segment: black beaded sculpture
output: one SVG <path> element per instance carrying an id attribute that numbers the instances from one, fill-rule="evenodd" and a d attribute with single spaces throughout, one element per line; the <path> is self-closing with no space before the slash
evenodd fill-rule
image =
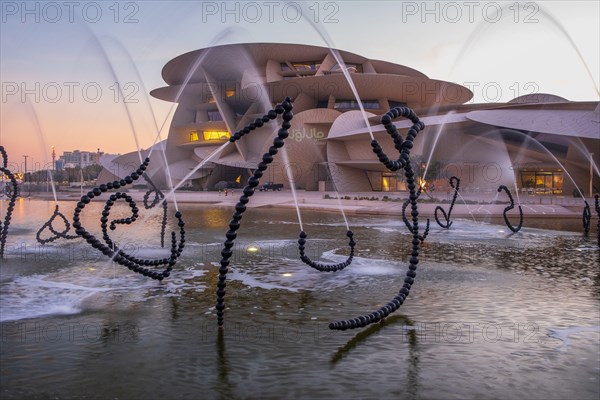
<path id="1" fill-rule="evenodd" d="M 118 189 L 132 183 L 144 174 L 150 161 L 147 157 L 136 171 L 121 180 L 103 184 L 82 196 L 75 209 L 73 219 L 73 225 L 77 234 L 83 238 L 92 246 L 116 262 L 133 271 L 160 281 L 169 276 L 184 248 L 185 242 L 185 236 L 184 223 L 181 212 L 177 211 L 174 215 L 178 221 L 179 231 L 179 242 L 175 232 L 171 232 L 171 257 L 160 259 L 141 259 L 128 254 L 116 245 L 109 236 L 107 227 L 115 231 L 117 224 L 131 224 L 137 220 L 139 211 L 132 197 L 120 191 L 110 195 L 109 200 L 107 200 L 100 220 L 104 243 L 88 232 L 83 226 L 80 219 L 80 214 L 93 198 L 101 196 L 105 192 L 112 189 Z M 130 208 L 132 213 L 130 217 L 112 220 L 109 225 L 109 218 L 112 207 L 120 199 L 124 200 Z M 153 271 L 145 267 L 156 266 L 167 265 L 162 272 Z"/>
<path id="2" fill-rule="evenodd" d="M 300 232 L 298 241 L 299 245 L 299 251 L 301 260 L 306 264 L 315 269 L 322 272 L 332 272 L 339 271 L 351 264 L 354 256 L 354 248 L 356 243 L 353 238 L 353 232 L 349 229 L 346 234 L 349 239 L 350 254 L 346 261 L 341 263 L 333 264 L 326 264 L 313 261 L 307 256 L 305 254 L 305 247 L 307 235 L 304 231 Z"/>
<path id="3" fill-rule="evenodd" d="M 7 193 L 9 200 L 4 221 L 0 221 L 0 258 L 3 258 L 5 249 L 6 241 L 8 235 L 8 231 L 17 196 L 18 196 L 18 185 L 15 176 L 8 168 L 8 156 L 3 146 L 0 146 L 0 154 L 2 158 L 2 162 L 0 165 L 0 172 L 10 180 L 10 184 L 12 187 L 11 191 Z"/>
<path id="4" fill-rule="evenodd" d="M 220 264 L 218 281 L 217 286 L 217 301 L 216 305 L 218 326 L 222 328 L 224 321 L 226 279 L 231 256 L 233 255 L 232 248 L 237 235 L 236 231 L 240 228 L 240 221 L 246 209 L 246 205 L 253 194 L 264 172 L 272 162 L 273 158 L 284 144 L 284 141 L 289 135 L 288 129 L 292 126 L 290 122 L 293 117 L 292 109 L 293 107 L 291 99 L 287 96 L 284 101 L 264 115 L 232 135 L 229 141 L 233 143 L 240 139 L 245 135 L 269 122 L 276 119 L 279 114 L 282 114 L 282 123 L 277 135 L 267 153 L 262 156 L 262 160 L 258 165 L 252 176 L 248 179 L 247 184 L 243 189 L 243 193 L 235 207 L 235 212 L 229 224 L 229 229 L 226 234 L 226 239 L 221 253 L 222 257 Z"/>
<path id="5" fill-rule="evenodd" d="M 406 216 L 406 209 L 411 202 L 410 198 L 403 203 L 402 210 L 402 218 L 404 223 L 410 232 L 413 233 L 413 228 Z M 430 226 L 430 222 L 427 218 L 425 230 L 423 234 L 419 236 L 419 240 L 423 243 L 429 232 Z M 419 199 L 423 189 L 420 185 L 416 193 L 417 199 Z"/>
<path id="6" fill-rule="evenodd" d="M 523 214 L 521 205 L 518 206 L 520 217 L 519 225 L 516 227 L 513 226 L 508 219 L 507 212 L 514 208 L 515 204 L 514 205 L 514 200 L 511 193 L 508 188 L 504 185 L 500 185 L 497 192 L 505 191 L 509 198 L 510 205 L 505 208 L 503 212 L 503 215 L 505 223 L 510 230 L 515 233 L 519 231 L 522 227 L 523 223 Z"/>
<path id="7" fill-rule="evenodd" d="M 591 224 L 591 211 L 588 202 L 584 200 L 585 205 L 583 211 L 582 215 L 582 219 L 584 231 L 584 235 L 587 236 L 589 233 L 590 228 Z"/>
<path id="8" fill-rule="evenodd" d="M 40 228 L 36 234 L 36 239 L 40 244 L 44 245 L 48 243 L 52 242 L 58 239 L 63 239 L 70 240 L 79 238 L 77 235 L 68 235 L 69 230 L 70 232 L 71 225 L 67 219 L 59 210 L 59 205 L 57 204 L 55 208 L 54 212 L 50 219 Z M 58 218 L 62 221 L 64 225 L 64 229 L 61 231 L 57 231 L 53 225 L 54 221 Z M 45 229 L 47 229 L 54 235 L 46 239 L 42 239 L 42 234 Z"/>
<path id="9" fill-rule="evenodd" d="M 600 248 L 600 208 L 599 195 L 595 195 L 595 210 L 597 214 L 598 219 L 597 224 L 597 237 L 598 245 Z"/>
<path id="10" fill-rule="evenodd" d="M 395 311 L 402 305 L 409 293 L 415 277 L 418 262 L 420 239 L 419 233 L 418 210 L 417 201 L 418 197 L 414 178 L 414 172 L 409 161 L 410 150 L 413 146 L 413 140 L 425 126 L 411 109 L 406 107 L 398 107 L 390 110 L 381 118 L 381 122 L 393 140 L 396 150 L 401 154 L 397 160 L 390 160 L 376 140 L 372 140 L 371 145 L 380 162 L 388 169 L 393 172 L 404 168 L 405 175 L 410 193 L 409 200 L 411 204 L 412 225 L 411 230 L 413 236 L 412 243 L 412 251 L 408 269 L 403 286 L 395 297 L 385 305 L 372 313 L 352 319 L 339 321 L 330 323 L 330 329 L 343 330 L 363 327 L 382 320 Z M 409 118 L 413 124 L 408 131 L 406 138 L 403 140 L 392 120 L 399 117 Z"/>
<path id="11" fill-rule="evenodd" d="M 168 208 L 166 200 L 164 195 L 154 184 L 148 175 L 145 172 L 142 176 L 146 181 L 149 184 L 150 188 L 145 194 L 143 198 L 143 203 L 146 210 L 154 208 L 162 199 L 163 217 L 161 223 L 161 247 L 164 247 L 164 241 L 166 229 Z M 154 198 L 151 203 L 148 203 L 150 196 L 154 192 Z"/>
<path id="12" fill-rule="evenodd" d="M 449 184 L 454 190 L 454 194 L 447 214 L 441 206 L 437 206 L 435 209 L 434 216 L 436 221 L 441 227 L 445 229 L 449 229 L 453 222 L 454 221 L 450 221 L 451 213 L 456 201 L 458 195 L 460 183 L 460 179 L 456 176 L 452 176 L 449 180 Z M 445 221 L 443 224 L 438 217 L 438 210 L 442 213 Z"/>

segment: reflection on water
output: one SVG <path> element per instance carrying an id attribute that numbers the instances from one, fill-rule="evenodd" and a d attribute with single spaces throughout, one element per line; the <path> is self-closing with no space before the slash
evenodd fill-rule
<path id="1" fill-rule="evenodd" d="M 348 218 L 358 244 L 354 264 L 337 273 L 320 273 L 304 265 L 297 257 L 298 226 L 294 210 L 249 209 L 239 233 L 228 291 L 227 325 L 222 333 L 217 332 L 214 306 L 219 256 L 231 209 L 181 205 L 188 230 L 186 248 L 171 277 L 159 284 L 115 265 L 80 240 L 58 242 L 45 248 L 35 244 L 35 233 L 53 211 L 53 203 L 19 201 L 8 244 L 8 255 L 0 267 L 1 388 L 3 399 L 65 397 L 112 398 L 374 398 L 563 398 L 596 399 L 600 393 L 599 251 L 594 241 L 570 229 L 581 221 L 560 224 L 561 232 L 527 220 L 521 232 L 510 236 L 499 217 L 498 224 L 485 224 L 457 218 L 450 230 L 433 228 L 423 247 L 415 285 L 403 308 L 380 323 L 359 331 L 330 331 L 327 323 L 378 307 L 402 287 L 411 237 L 399 218 L 357 216 Z M 306 253 L 312 258 L 335 263 L 347 258 L 347 237 L 339 213 L 303 212 L 303 222 L 312 232 Z M 118 228 L 114 236 L 133 253 L 160 258 L 160 213 L 139 224 Z M 96 234 L 99 203 L 86 206 L 85 225 Z M 61 210 L 69 216 L 75 204 L 60 203 Z"/>

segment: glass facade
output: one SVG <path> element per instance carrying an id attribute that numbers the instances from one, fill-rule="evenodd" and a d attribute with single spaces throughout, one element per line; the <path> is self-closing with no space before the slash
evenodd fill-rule
<path id="1" fill-rule="evenodd" d="M 307 76 L 314 76 L 321 65 L 321 63 L 316 61 L 309 61 L 305 62 L 290 62 L 289 64 L 284 62 L 280 63 L 283 77 L 284 80 Z"/>
<path id="2" fill-rule="evenodd" d="M 227 140 L 231 137 L 230 136 L 229 132 L 225 131 L 203 131 L 203 136 L 205 141 L 222 141 Z"/>
<path id="3" fill-rule="evenodd" d="M 207 112 L 208 116 L 208 121 L 223 121 L 223 119 L 219 111 L 209 111 Z"/>
<path id="4" fill-rule="evenodd" d="M 202 134 L 204 141 L 222 141 L 229 140 L 230 136 L 229 132 L 225 131 L 203 131 Z M 189 141 L 192 142 L 198 142 L 200 139 L 199 131 L 194 130 L 190 132 Z"/>
<path id="5" fill-rule="evenodd" d="M 563 177 L 564 175 L 562 171 L 550 171 L 538 170 L 536 171 L 521 171 L 521 187 L 527 190 L 528 193 L 533 194 L 563 194 Z"/>
<path id="6" fill-rule="evenodd" d="M 359 104 L 356 100 L 337 99 L 334 105 L 334 109 L 339 110 L 355 110 L 360 109 Z M 380 109 L 380 103 L 376 100 L 363 100 L 362 103 L 364 109 Z"/>
<path id="7" fill-rule="evenodd" d="M 362 65 L 358 64 L 349 63 L 345 63 L 345 66 L 348 71 L 354 73 L 362 73 Z M 341 74 L 342 70 L 339 64 L 335 64 L 331 69 L 329 72 L 334 73 L 339 72 Z"/>
<path id="8" fill-rule="evenodd" d="M 367 176 L 371 185 L 373 191 L 390 192 L 398 192 L 407 190 L 406 183 L 402 174 L 398 174 L 387 172 L 381 172 L 367 171 Z"/>

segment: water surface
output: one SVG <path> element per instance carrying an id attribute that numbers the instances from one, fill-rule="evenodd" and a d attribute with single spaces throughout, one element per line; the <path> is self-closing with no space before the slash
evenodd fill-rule
<path id="1" fill-rule="evenodd" d="M 397 218 L 348 216 L 357 242 L 357 257 L 349 267 L 338 273 L 318 273 L 298 260 L 296 240 L 299 228 L 294 210 L 250 209 L 244 214 L 236 245 L 227 288 L 224 335 L 217 334 L 214 302 L 221 246 L 232 209 L 180 204 L 187 226 L 187 246 L 171 277 L 159 284 L 114 264 L 80 240 L 60 241 L 43 247 L 35 244 L 35 233 L 53 212 L 53 203 L 22 199 L 17 205 L 9 233 L 8 253 L 0 268 L 1 390 L 2 399 L 25 398 L 364 398 L 466 398 L 597 399 L 600 393 L 599 252 L 593 236 L 585 239 L 573 222 L 525 220 L 523 231 L 514 235 L 503 225 L 458 219 L 448 231 L 434 225 L 422 251 L 416 281 L 405 304 L 382 324 L 344 332 L 330 331 L 327 323 L 368 313 L 389 301 L 401 287 L 405 274 L 411 237 Z M 309 236 L 307 252 L 311 258 L 338 263 L 348 257 L 344 223 L 339 213 L 302 212 L 304 227 Z M 153 216 L 113 233 L 114 239 L 139 256 L 161 257 L 169 252 L 160 248 L 160 209 Z M 86 207 L 84 225 L 98 235 L 100 203 Z M 75 203 L 60 203 L 61 210 L 70 217 Z"/>

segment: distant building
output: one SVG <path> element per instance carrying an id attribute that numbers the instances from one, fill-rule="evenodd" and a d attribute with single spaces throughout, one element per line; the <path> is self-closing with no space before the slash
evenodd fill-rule
<path id="1" fill-rule="evenodd" d="M 62 154 L 56 162 L 56 167 L 58 170 L 77 167 L 82 168 L 92 165 L 98 165 L 100 157 L 105 154 L 99 150 L 96 152 L 92 152 L 76 150 L 72 151 L 67 151 Z"/>

